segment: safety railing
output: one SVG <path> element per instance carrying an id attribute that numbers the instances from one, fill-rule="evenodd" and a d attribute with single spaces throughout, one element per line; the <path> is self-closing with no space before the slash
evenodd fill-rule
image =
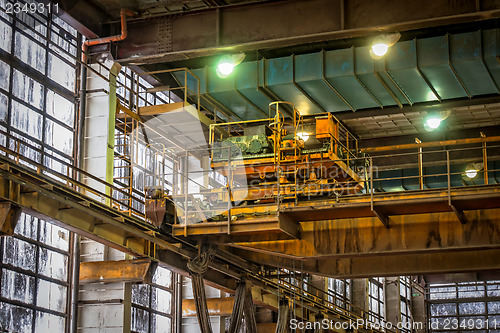
<path id="1" fill-rule="evenodd" d="M 338 200 L 355 196 L 369 196 L 372 207 L 379 196 L 389 192 L 415 190 L 422 191 L 440 189 L 446 189 L 450 202 L 453 188 L 466 186 L 498 184 L 500 177 L 500 145 L 458 148 L 443 150 L 422 151 L 362 157 L 347 156 L 347 149 L 339 144 L 340 149 L 346 149 L 342 157 L 327 154 L 328 150 L 310 151 L 301 158 L 280 163 L 276 163 L 273 158 L 247 158 L 238 153 L 236 146 L 215 147 L 185 153 L 183 164 L 189 166 L 181 170 L 183 174 L 183 192 L 174 194 L 182 219 L 178 219 L 185 225 L 203 221 L 227 222 L 229 233 L 231 228 L 231 221 L 241 217 L 234 215 L 231 211 L 238 203 L 246 201 L 249 206 L 267 203 L 278 205 L 278 211 L 282 202 L 304 201 L 326 198 Z M 202 154 L 206 169 L 192 168 L 192 161 L 199 160 Z M 223 177 L 224 181 L 217 184 L 214 174 Z M 471 165 L 477 169 L 466 171 Z"/>
<path id="2" fill-rule="evenodd" d="M 6 138 L 7 146 L 0 145 L 0 154 L 18 164 L 31 169 L 37 173 L 49 177 L 56 182 L 86 196 L 91 200 L 95 200 L 112 208 L 121 211 L 118 207 L 124 207 L 132 212 L 132 215 L 143 219 L 144 213 L 136 209 L 131 205 L 125 204 L 114 197 L 113 193 L 117 192 L 125 196 L 130 195 L 121 189 L 75 166 L 70 163 L 12 135 L 4 131 L 0 130 L 0 136 Z M 130 199 L 143 205 L 143 199 L 135 196 Z M 59 172 L 47 166 L 53 164 L 59 166 Z"/>

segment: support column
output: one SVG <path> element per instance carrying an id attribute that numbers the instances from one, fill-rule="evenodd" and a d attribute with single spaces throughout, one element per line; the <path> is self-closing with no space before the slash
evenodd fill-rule
<path id="1" fill-rule="evenodd" d="M 368 318 L 364 315 L 368 312 L 369 307 L 368 306 L 368 293 L 367 295 L 368 289 L 368 284 L 367 279 L 352 279 L 352 303 L 355 308 L 353 309 L 353 313 L 363 318 Z"/>
<path id="2" fill-rule="evenodd" d="M 399 286 L 398 277 L 385 277 L 385 298 L 386 314 L 386 318 L 387 322 L 391 322 L 395 328 L 400 319 L 400 293 Z"/>
<path id="3" fill-rule="evenodd" d="M 86 102 L 83 166 L 84 170 L 112 185 L 113 179 L 114 139 L 116 103 L 116 78 L 121 68 L 119 64 L 110 63 L 105 65 L 112 68 L 107 72 L 102 66 L 93 65 L 94 69 L 104 76 L 109 78 L 110 83 L 88 70 Z M 97 332 L 107 333 L 122 332 L 129 333 L 131 329 L 131 283 L 127 281 L 105 283 L 97 282 L 80 285 L 79 296 L 78 333 Z M 128 255 L 97 242 L 82 237 L 80 245 L 80 259 L 82 263 L 112 261 L 128 259 Z M 83 177 L 83 182 L 95 189 L 105 193 L 110 194 L 109 188 L 98 182 L 88 177 Z M 90 197 L 94 196 L 90 193 L 86 193 Z"/>
<path id="4" fill-rule="evenodd" d="M 422 327 L 418 324 L 414 325 L 415 333 L 421 333 L 425 332 L 425 327 L 427 324 L 427 318 L 425 300 L 425 294 L 423 288 L 420 286 L 413 285 L 411 289 L 411 294 L 412 300 L 411 304 L 412 318 L 414 323 L 422 323 Z"/>

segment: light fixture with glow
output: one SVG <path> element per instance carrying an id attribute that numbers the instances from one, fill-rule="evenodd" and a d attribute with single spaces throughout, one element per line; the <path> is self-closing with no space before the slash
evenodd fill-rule
<path id="1" fill-rule="evenodd" d="M 441 118 L 434 116 L 427 118 L 426 123 L 428 127 L 432 130 L 438 128 L 440 125 L 442 120 L 441 119 Z"/>
<path id="2" fill-rule="evenodd" d="M 379 43 L 372 45 L 372 50 L 375 55 L 380 57 L 384 56 L 387 52 L 389 48 L 388 44 L 382 43 Z"/>
<path id="3" fill-rule="evenodd" d="M 400 39 L 401 35 L 398 31 L 394 33 L 389 33 L 380 35 L 375 38 L 369 52 L 371 57 L 375 60 L 381 59 L 388 51 L 391 46 L 392 46 Z"/>
<path id="4" fill-rule="evenodd" d="M 450 116 L 451 112 L 451 110 L 442 110 L 438 111 L 432 110 L 434 111 L 427 111 L 427 115 L 424 119 L 424 123 L 423 125 L 425 130 L 429 132 L 433 131 L 439 127 L 445 119 L 446 119 Z"/>
<path id="5" fill-rule="evenodd" d="M 470 168 L 465 171 L 466 176 L 471 179 L 476 177 L 478 171 L 474 169 Z"/>
<path id="6" fill-rule="evenodd" d="M 245 53 L 236 53 L 238 54 L 226 55 L 222 56 L 217 65 L 216 71 L 218 76 L 221 78 L 226 78 L 230 75 L 231 75 L 234 70 L 234 68 L 242 62 L 245 57 Z"/>
<path id="7" fill-rule="evenodd" d="M 470 179 L 472 179 L 476 177 L 479 171 L 483 169 L 483 164 L 481 163 L 469 163 L 466 167 L 465 171 L 465 175 Z"/>
<path id="8" fill-rule="evenodd" d="M 304 141 L 307 141 L 310 135 L 308 134 L 310 133 L 304 132 L 300 132 L 298 133 L 297 134 L 297 138 Z"/>

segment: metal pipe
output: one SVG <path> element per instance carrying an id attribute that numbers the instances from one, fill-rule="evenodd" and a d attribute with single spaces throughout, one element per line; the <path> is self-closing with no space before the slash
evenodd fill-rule
<path id="1" fill-rule="evenodd" d="M 78 234 L 74 234 L 73 250 L 72 285 L 72 301 L 71 332 L 73 333 L 77 333 L 78 323 L 78 315 L 79 293 L 79 284 L 80 262 L 80 237 Z"/>
<path id="2" fill-rule="evenodd" d="M 418 147 L 418 162 L 419 180 L 419 186 L 420 190 L 423 190 L 423 158 L 422 156 L 423 150 L 422 146 Z M 421 142 L 418 138 L 415 138 L 415 142 L 418 144 L 422 143 Z"/>
<path id="3" fill-rule="evenodd" d="M 488 185 L 488 174 L 487 157 L 487 153 L 486 142 L 483 142 L 482 145 L 483 164 L 484 180 L 484 185 Z M 482 131 L 481 133 L 481 137 L 486 137 L 484 133 Z"/>
<path id="4" fill-rule="evenodd" d="M 122 41 L 126 39 L 128 35 L 127 23 L 126 16 L 132 17 L 136 13 L 128 9 L 121 9 L 120 13 L 121 21 L 121 33 L 118 35 L 88 40 L 83 43 L 82 48 L 83 52 L 82 53 L 82 61 L 85 62 L 86 60 L 86 54 L 89 46 L 99 45 L 111 42 L 115 42 Z"/>

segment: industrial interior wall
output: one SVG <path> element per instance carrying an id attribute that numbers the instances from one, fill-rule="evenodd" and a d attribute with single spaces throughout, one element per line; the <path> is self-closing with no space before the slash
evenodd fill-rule
<path id="1" fill-rule="evenodd" d="M 28 168 L 48 168 L 66 175 L 68 169 L 62 163 L 75 164 L 77 117 L 76 97 L 78 73 L 77 57 L 80 34 L 49 12 L 36 14 L 24 13 L 13 15 L 5 13 L 6 4 L 14 1 L 0 0 L 0 158 L 14 158 L 5 151 L 10 150 L 20 154 L 19 162 Z M 68 332 L 71 324 L 71 297 L 73 234 L 64 229 L 32 216 L 22 214 L 13 235 L 0 238 L 0 331 L 13 332 Z"/>

